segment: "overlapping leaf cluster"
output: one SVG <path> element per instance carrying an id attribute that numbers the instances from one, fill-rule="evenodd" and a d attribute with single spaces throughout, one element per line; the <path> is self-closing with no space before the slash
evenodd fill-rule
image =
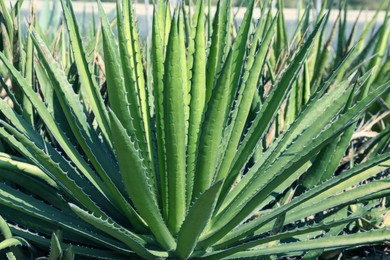
<path id="1" fill-rule="evenodd" d="M 70 0 L 62 0 L 63 22 L 58 30 L 48 27 L 44 30 L 32 11 L 26 34 L 22 33 L 19 11 L 23 1 L 18 1 L 11 12 L 1 0 L 0 81 L 5 94 L 0 103 L 0 134 L 2 146 L 0 156 L 0 227 L 2 238 L 0 247 L 9 259 L 31 255 L 49 254 L 49 259 L 71 259 L 76 256 L 107 259 L 152 258 L 204 258 L 215 259 L 250 258 L 270 255 L 316 257 L 328 251 L 379 243 L 390 239 L 390 230 L 382 225 L 381 215 L 388 207 L 385 198 L 390 192 L 390 180 L 388 175 L 390 130 L 386 120 L 389 101 L 389 44 L 388 7 L 383 21 L 378 28 L 374 27 L 380 9 L 355 40 L 356 24 L 348 35 L 346 6 L 341 6 L 336 22 L 332 25 L 325 1 L 316 18 L 311 20 L 311 7 L 299 11 L 298 24 L 293 35 L 287 33 L 282 2 L 277 0 L 278 12 L 273 12 L 269 1 L 248 0 L 245 13 L 238 27 L 230 0 L 219 0 L 216 12 L 202 0 L 191 7 L 180 5 L 172 12 L 169 4 L 161 0 L 154 4 L 151 38 L 144 43 L 137 31 L 135 12 L 131 0 L 116 1 L 116 20 L 110 23 L 99 1 L 100 28 L 92 26 L 88 37 L 83 37 Z M 260 13 L 260 18 L 254 19 L 254 13 Z"/>

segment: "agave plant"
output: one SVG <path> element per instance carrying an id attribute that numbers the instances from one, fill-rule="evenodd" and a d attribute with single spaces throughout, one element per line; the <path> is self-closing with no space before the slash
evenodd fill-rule
<path id="1" fill-rule="evenodd" d="M 390 161 L 388 127 L 368 145 L 366 156 L 355 165 L 339 166 L 356 128 L 363 119 L 364 111 L 390 88 L 389 82 L 371 88 L 374 66 L 361 71 L 351 65 L 360 52 L 354 47 L 342 51 L 329 72 L 325 70 L 321 60 L 314 62 L 316 70 L 310 74 L 313 52 L 326 61 L 328 53 L 320 51 L 328 16 L 320 14 L 308 35 L 301 28 L 310 28 L 309 23 L 298 27 L 300 43 L 294 45 L 284 63 L 281 58 L 289 43 L 286 38 L 282 13 L 274 15 L 266 3 L 260 3 L 261 16 L 255 24 L 252 18 L 257 2 L 249 0 L 241 25 L 235 32 L 230 0 L 219 1 L 214 18 L 205 15 L 205 3 L 198 0 L 193 15 L 183 6 L 178 6 L 172 15 L 169 4 L 159 1 L 155 4 L 151 45 L 142 45 L 137 31 L 135 14 L 130 0 L 117 1 L 116 35 L 99 1 L 103 49 L 104 71 L 92 68 L 88 45 L 84 45 L 70 0 L 60 0 L 71 44 L 66 60 L 55 57 L 35 25 L 30 24 L 25 51 L 27 68 L 18 69 L 5 52 L 0 52 L 0 59 L 7 70 L 1 76 L 11 78 L 12 90 L 8 90 L 8 103 L 1 100 L 0 135 L 4 145 L 0 158 L 0 229 L 4 239 L 0 244 L 9 259 L 50 250 L 49 259 L 82 257 L 113 259 L 146 258 L 207 258 L 212 259 L 249 258 L 271 256 L 296 256 L 315 257 L 327 251 L 380 243 L 390 238 L 390 228 L 375 228 L 375 218 L 366 232 L 350 232 L 346 228 L 378 211 L 378 199 L 390 194 L 390 178 L 386 175 Z"/>

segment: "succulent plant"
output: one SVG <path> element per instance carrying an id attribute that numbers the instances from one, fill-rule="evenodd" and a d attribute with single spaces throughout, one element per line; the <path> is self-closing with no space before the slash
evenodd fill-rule
<path id="1" fill-rule="evenodd" d="M 172 14 L 168 3 L 162 0 L 155 2 L 151 40 L 144 45 L 137 32 L 135 11 L 130 0 L 117 1 L 116 31 L 98 0 L 101 28 L 85 44 L 70 0 L 61 0 L 64 20 L 69 35 L 61 27 L 52 45 L 32 19 L 25 39 L 19 38 L 20 48 L 16 51 L 3 45 L 0 53 L 2 86 L 8 91 L 6 99 L 0 101 L 0 136 L 3 146 L 0 156 L 0 228 L 3 239 L 0 246 L 8 258 L 49 254 L 49 259 L 71 259 L 75 257 L 113 259 L 146 258 L 195 258 L 218 259 L 295 256 L 318 257 L 322 252 L 384 242 L 390 238 L 390 228 L 379 226 L 377 217 L 369 220 L 367 216 L 378 216 L 380 199 L 390 195 L 389 162 L 389 128 L 382 118 L 374 122 L 382 131 L 371 140 L 352 138 L 367 117 L 366 111 L 390 90 L 389 78 L 377 77 L 385 57 L 378 57 L 361 66 L 368 54 L 369 43 L 353 45 L 351 40 L 339 45 L 334 59 L 329 58 L 337 25 L 324 45 L 329 17 L 324 4 L 317 19 L 310 23 L 309 8 L 301 16 L 292 41 L 288 40 L 283 13 L 273 13 L 268 3 L 249 0 L 240 26 L 236 27 L 230 0 L 220 0 L 213 18 L 203 1 L 197 1 L 194 13 L 184 5 L 177 6 Z M 389 29 L 386 20 L 373 38 L 377 43 L 376 53 L 383 53 Z M 13 35 L 11 25 L 12 17 L 1 0 L 3 23 L 2 37 Z M 352 151 L 351 140 L 363 140 L 362 152 L 345 158 L 346 151 Z M 367 231 L 347 229 L 360 221 Z M 259 7 L 261 17 L 254 24 L 253 13 Z M 17 64 L 10 53 L 20 53 L 21 62 Z M 372 27 L 370 22 L 362 34 L 364 39 Z M 345 28 L 338 33 L 344 38 Z"/>

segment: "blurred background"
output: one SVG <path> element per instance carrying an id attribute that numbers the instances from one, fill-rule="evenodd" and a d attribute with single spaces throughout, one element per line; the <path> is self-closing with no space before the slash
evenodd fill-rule
<path id="1" fill-rule="evenodd" d="M 297 12 L 299 6 L 304 9 L 310 3 L 314 10 L 319 10 L 324 1 L 328 3 L 333 2 L 332 7 L 334 11 L 331 13 L 330 20 L 332 23 L 337 19 L 339 6 L 343 9 L 345 4 L 350 11 L 346 17 L 347 23 L 347 31 L 350 32 L 357 18 L 359 18 L 357 25 L 357 35 L 361 32 L 365 24 L 374 16 L 375 12 L 381 4 L 382 0 L 282 0 L 285 10 L 285 19 L 287 23 L 288 29 L 292 29 L 296 26 Z M 61 9 L 60 1 L 56 0 L 36 0 L 37 8 L 37 13 L 38 19 L 43 29 L 51 29 L 47 28 L 48 24 L 59 24 L 61 20 Z M 145 39 L 150 32 L 151 26 L 152 4 L 154 0 L 132 0 L 136 3 L 136 13 L 138 20 L 140 34 Z M 72 0 L 77 17 L 84 24 L 92 19 L 98 22 L 96 0 Z M 109 18 L 114 18 L 115 14 L 115 0 L 102 0 L 104 8 Z M 25 0 L 22 6 L 21 11 L 22 16 L 28 17 L 30 10 L 30 0 Z M 181 1 L 185 1 L 187 5 L 191 4 L 193 7 L 197 0 L 169 0 L 172 7 Z M 232 0 L 234 7 L 245 7 L 248 0 Z M 239 24 L 244 13 L 244 8 L 239 12 L 235 12 L 236 20 Z M 378 21 L 383 21 L 385 15 L 382 11 Z M 260 14 L 257 9 L 254 14 L 256 20 Z M 17 0 L 5 0 L 14 5 Z M 218 0 L 211 0 L 215 6 Z M 25 30 L 24 25 L 21 30 Z M 273 3 L 278 2 L 274 0 Z M 48 22 L 50 19 L 52 22 Z"/>
<path id="2" fill-rule="evenodd" d="M 350 9 L 377 9 L 379 6 L 381 1 L 379 0 L 346 0 L 347 4 Z M 291 8 L 295 8 L 297 6 L 297 2 L 299 2 L 299 0 L 285 0 L 284 3 L 285 7 Z M 233 4 L 236 6 L 245 5 L 246 0 L 233 0 Z M 334 8 L 338 8 L 339 2 L 340 1 L 336 0 L 334 2 Z M 115 2 L 115 0 L 103 0 L 101 1 L 108 2 Z M 307 4 L 308 1 L 303 0 L 304 4 Z M 216 3 L 218 1 L 216 0 L 212 0 L 212 2 Z M 142 0 L 138 0 L 138 3 L 142 3 Z M 96 1 L 94 0 L 87 0 L 90 1 Z M 197 0 L 193 0 L 194 3 Z M 322 1 L 318 1 L 316 2 L 320 2 Z"/>

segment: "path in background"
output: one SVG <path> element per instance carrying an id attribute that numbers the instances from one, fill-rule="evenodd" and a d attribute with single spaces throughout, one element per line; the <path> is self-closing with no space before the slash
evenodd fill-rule
<path id="1" fill-rule="evenodd" d="M 153 7 L 153 5 L 135 4 L 135 12 L 138 18 L 138 25 L 141 37 L 145 38 L 151 30 L 151 18 Z M 97 4 L 94 2 L 89 2 L 85 3 L 81 2 L 73 2 L 73 6 L 78 18 L 79 24 L 83 19 L 84 16 L 85 21 L 91 21 L 94 14 L 97 22 Z M 284 10 L 284 14 L 286 21 L 287 31 L 292 34 L 296 26 L 297 14 L 297 9 L 286 9 Z M 363 11 L 359 20 L 357 33 L 361 32 L 363 25 L 373 17 L 375 11 Z M 51 6 L 45 10 L 51 15 L 61 15 L 61 8 L 60 1 L 55 0 L 54 2 L 56 6 L 53 9 L 53 2 L 49 1 Z M 350 31 L 360 11 L 350 10 L 347 15 L 348 27 Z M 103 3 L 104 9 L 109 17 L 113 18 L 115 14 L 115 3 Z M 39 0 L 37 2 L 37 16 L 39 20 L 42 16 L 42 12 L 45 8 L 45 1 Z M 28 17 L 30 4 L 29 1 L 24 1 L 21 12 L 23 16 Z M 237 12 L 237 22 L 240 23 L 246 9 L 242 8 Z M 331 25 L 336 19 L 338 14 L 338 10 L 332 10 L 330 18 Z M 385 15 L 383 11 L 378 18 L 378 23 L 382 23 Z M 259 17 L 259 10 L 256 8 L 254 15 L 255 19 Z M 11 4 L 15 2 L 15 0 L 11 0 Z M 233 11 L 235 13 L 237 9 Z"/>

